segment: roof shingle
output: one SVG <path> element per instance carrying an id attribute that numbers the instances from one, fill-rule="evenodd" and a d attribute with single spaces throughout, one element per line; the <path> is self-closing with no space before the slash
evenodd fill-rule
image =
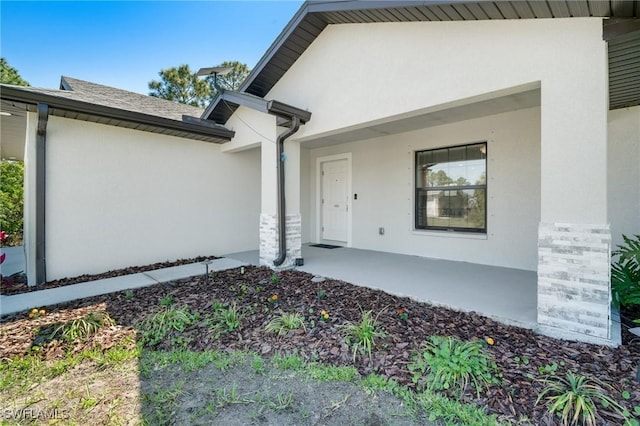
<path id="1" fill-rule="evenodd" d="M 182 121 L 182 115 L 187 115 L 197 117 L 201 116 L 203 109 L 158 98 L 94 83 L 65 76 L 61 76 L 61 90 L 55 91 L 55 95 L 67 96 L 70 91 L 74 94 L 70 95 L 75 99 L 94 104 L 171 119 L 179 121 Z"/>

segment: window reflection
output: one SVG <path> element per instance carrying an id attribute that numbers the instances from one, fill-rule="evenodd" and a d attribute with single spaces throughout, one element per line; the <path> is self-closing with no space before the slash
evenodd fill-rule
<path id="1" fill-rule="evenodd" d="M 423 229 L 429 228 L 474 231 L 486 231 L 486 142 L 468 145 L 420 152 L 416 152 L 416 228 Z"/>

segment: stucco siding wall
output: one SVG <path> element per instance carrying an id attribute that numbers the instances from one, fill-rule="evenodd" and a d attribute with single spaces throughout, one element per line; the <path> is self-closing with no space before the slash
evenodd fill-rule
<path id="1" fill-rule="evenodd" d="M 541 91 L 541 141 L 542 169 L 540 185 L 543 200 L 540 207 L 542 222 L 606 223 L 606 167 L 607 109 L 607 71 L 606 44 L 602 39 L 602 18 L 573 18 L 465 22 L 436 22 L 345 24 L 328 26 L 268 94 L 267 98 L 280 100 L 312 111 L 313 117 L 294 138 L 301 141 L 307 141 L 400 118 L 418 115 L 435 107 L 515 87 L 538 83 Z M 583 187 L 586 183 L 591 189 L 587 195 L 565 189 Z M 566 173 L 567 163 L 571 158 L 571 173 Z"/>
<path id="2" fill-rule="evenodd" d="M 303 244 L 310 242 L 315 240 L 315 235 L 312 234 L 312 225 L 315 225 L 312 221 L 312 197 L 313 195 L 310 190 L 313 181 L 311 174 L 311 153 L 309 149 L 303 149 L 300 150 L 300 199 L 301 225 L 301 240 Z M 313 187 L 315 189 L 315 183 Z"/>
<path id="3" fill-rule="evenodd" d="M 611 229 L 613 248 L 622 243 L 622 234 L 630 236 L 640 234 L 640 106 L 631 108 L 609 111 L 608 147 L 608 206 Z"/>
<path id="4" fill-rule="evenodd" d="M 395 135 L 310 150 L 309 177 L 310 223 L 316 224 L 316 158 L 351 152 L 353 164 L 353 193 L 358 195 L 358 200 L 353 200 L 353 247 L 367 249 L 531 270 L 535 270 L 537 265 L 537 229 L 540 217 L 540 107 L 528 109 Z M 414 151 L 470 143 L 476 141 L 488 141 L 488 168 L 487 235 L 480 235 L 414 230 Z M 378 235 L 378 227 L 385 227 L 385 236 Z"/>
<path id="5" fill-rule="evenodd" d="M 219 145 L 50 116 L 47 137 L 46 203 L 46 244 L 47 278 L 53 279 L 87 273 L 97 273 L 116 268 L 201 255 L 219 255 L 229 252 L 255 249 L 259 242 L 258 228 L 260 209 L 260 153 L 258 149 L 232 154 L 221 153 Z"/>

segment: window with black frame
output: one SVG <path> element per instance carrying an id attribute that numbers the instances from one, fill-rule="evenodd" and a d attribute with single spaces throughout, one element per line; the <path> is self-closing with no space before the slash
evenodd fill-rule
<path id="1" fill-rule="evenodd" d="M 483 142 L 466 145 L 415 152 L 416 176 L 415 217 L 415 228 L 486 233 L 487 176 L 487 143 Z"/>

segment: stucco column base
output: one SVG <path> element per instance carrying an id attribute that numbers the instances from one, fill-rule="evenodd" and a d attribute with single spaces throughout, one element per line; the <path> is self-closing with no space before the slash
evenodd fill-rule
<path id="1" fill-rule="evenodd" d="M 260 245 L 259 249 L 260 255 L 260 265 L 269 267 L 276 270 L 291 268 L 295 265 L 295 259 L 301 257 L 301 215 L 297 214 L 286 215 L 286 258 L 282 265 L 275 267 L 273 263 L 279 253 L 279 241 L 277 219 L 277 215 L 272 214 L 262 213 L 260 216 Z"/>
<path id="2" fill-rule="evenodd" d="M 584 335 L 586 341 L 589 336 L 604 339 L 611 339 L 611 310 L 610 265 L 611 237 L 609 224 L 539 223 L 538 256 L 537 318 L 539 324 Z"/>

